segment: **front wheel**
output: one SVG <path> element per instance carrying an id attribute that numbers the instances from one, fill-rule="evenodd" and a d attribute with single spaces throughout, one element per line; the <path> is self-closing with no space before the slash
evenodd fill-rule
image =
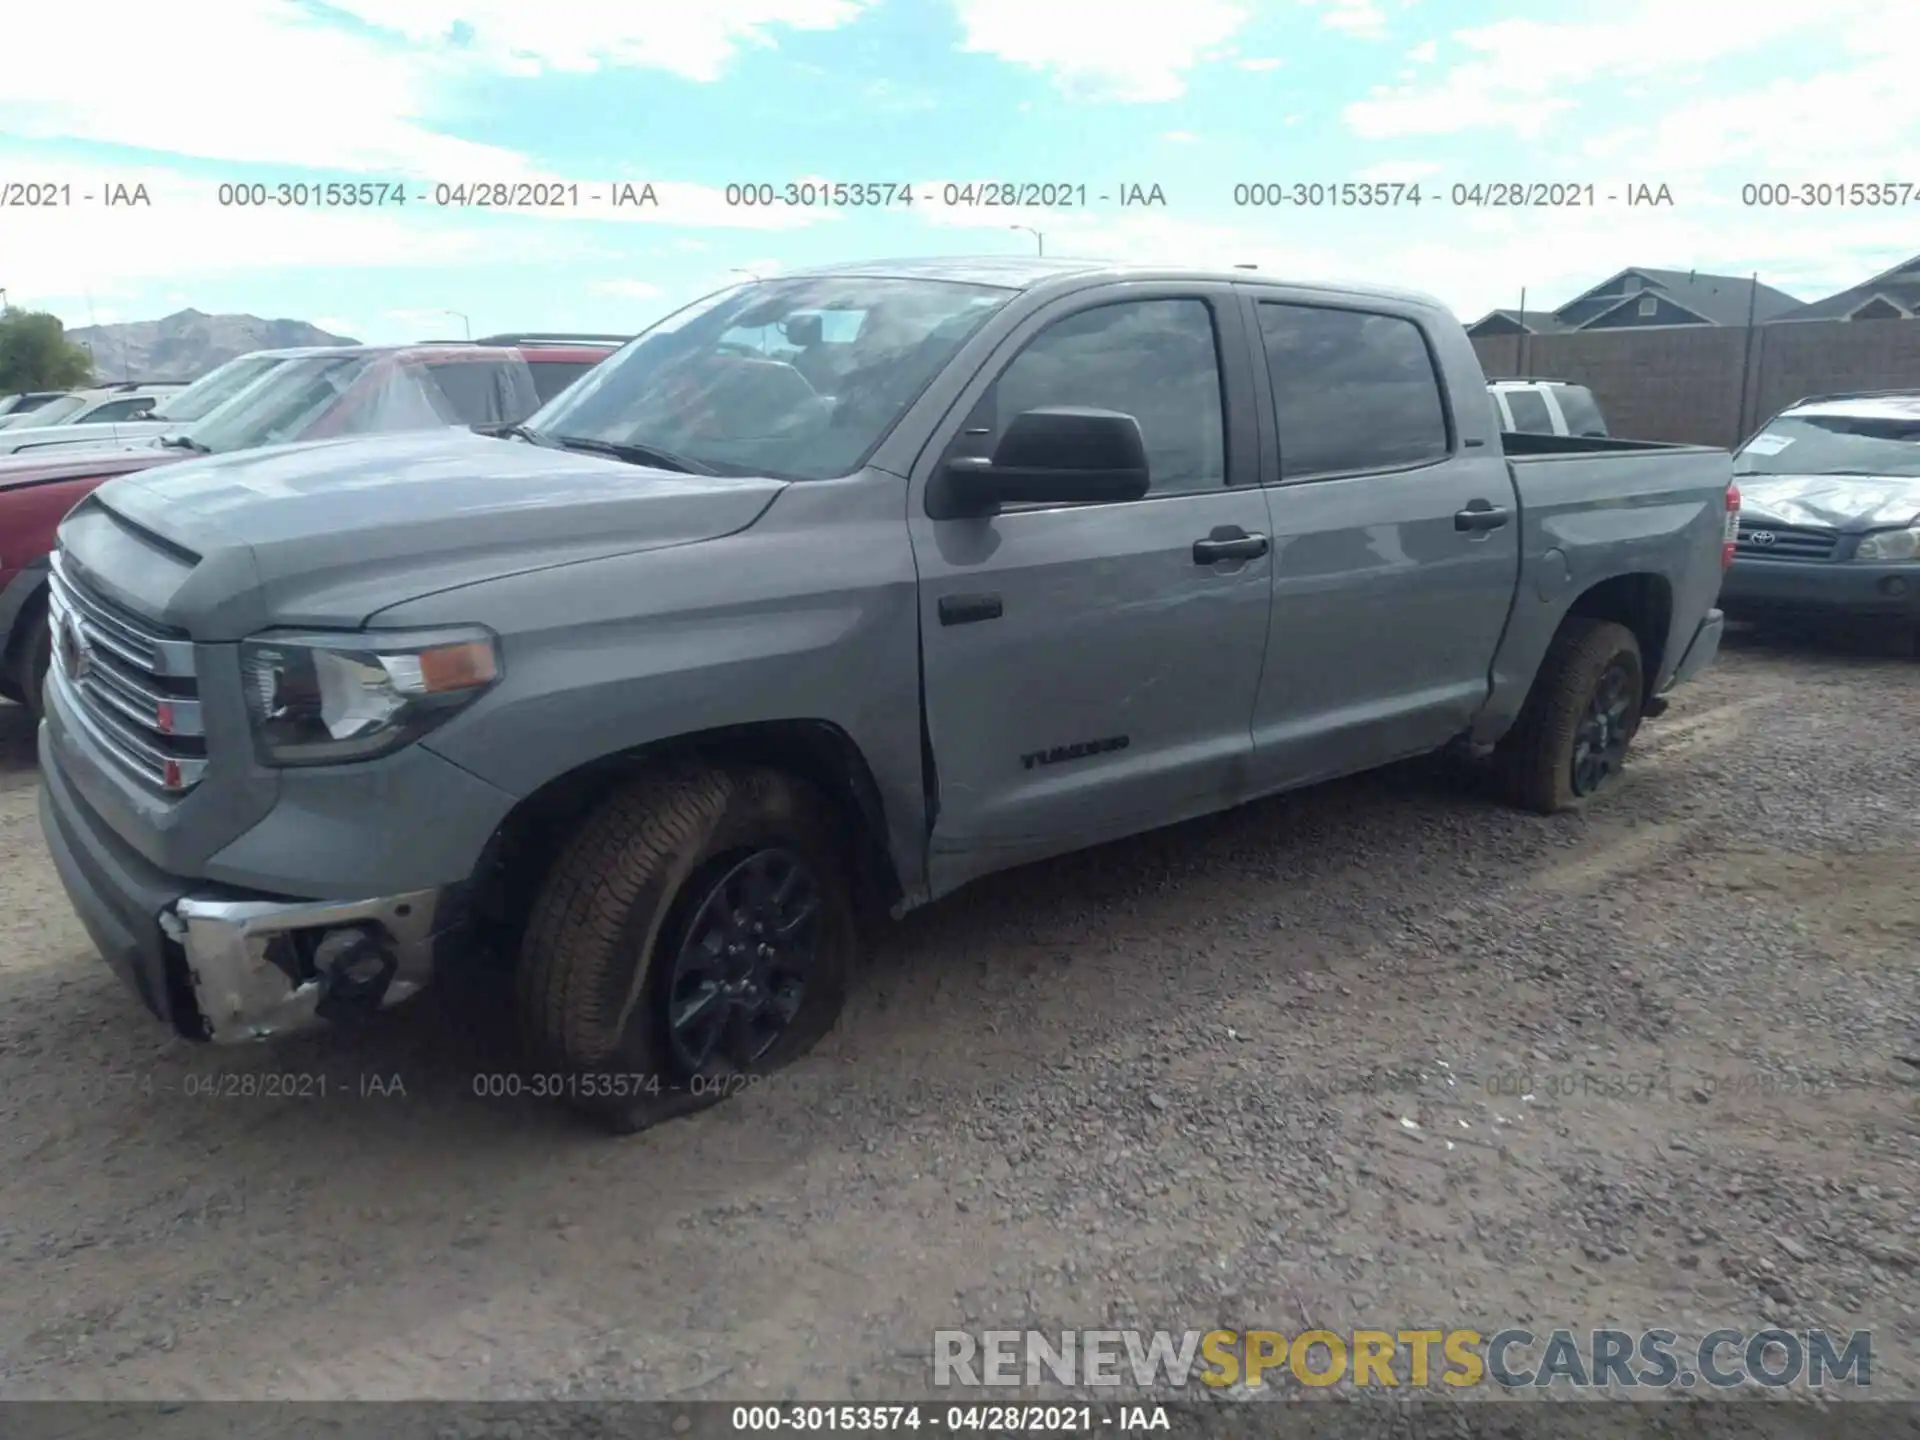
<path id="1" fill-rule="evenodd" d="M 848 866 L 828 805 L 810 786 L 776 771 L 695 770 L 643 779 L 612 795 L 565 848 L 535 903 L 518 964 L 519 1020 L 537 1066 L 563 1077 L 567 1098 L 617 1131 L 633 1131 L 726 1097 L 801 1056 L 832 1028 L 842 1006 L 859 933 Z"/>
<path id="2" fill-rule="evenodd" d="M 51 628 L 45 610 L 26 616 L 26 633 L 23 637 L 15 681 L 32 721 L 37 725 L 44 714 L 44 690 L 51 659 Z"/>
<path id="3" fill-rule="evenodd" d="M 1496 749 L 1494 764 L 1506 793 L 1516 804 L 1543 814 L 1575 810 L 1615 784 L 1642 717 L 1644 683 L 1641 650 L 1632 631 L 1614 622 L 1570 616 L 1551 643 L 1518 721 Z"/>

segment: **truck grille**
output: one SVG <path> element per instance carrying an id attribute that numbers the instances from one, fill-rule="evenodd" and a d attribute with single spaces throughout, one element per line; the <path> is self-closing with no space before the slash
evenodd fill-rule
<path id="1" fill-rule="evenodd" d="M 208 760 L 192 643 L 183 634 L 134 616 L 89 590 L 55 553 L 51 558 L 49 618 L 53 634 L 51 675 L 60 685 L 81 725 L 108 756 L 138 782 L 163 794 L 181 794 L 193 788 L 203 777 Z"/>
<path id="2" fill-rule="evenodd" d="M 1839 539 L 1836 533 L 1816 528 L 1774 525 L 1758 520 L 1750 521 L 1743 518 L 1739 524 L 1735 552 L 1737 557 L 1759 560 L 1826 560 L 1832 557 Z"/>

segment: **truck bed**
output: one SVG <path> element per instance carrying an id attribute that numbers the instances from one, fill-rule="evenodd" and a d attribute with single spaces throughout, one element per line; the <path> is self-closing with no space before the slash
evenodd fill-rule
<path id="1" fill-rule="evenodd" d="M 1476 735 L 1499 735 L 1517 712 L 1566 606 L 1600 586 L 1623 588 L 1622 600 L 1645 613 L 1650 628 L 1664 633 L 1664 641 L 1644 656 L 1651 694 L 1668 684 L 1693 638 L 1692 627 L 1712 606 L 1721 582 L 1721 554 L 1728 527 L 1727 495 L 1732 481 L 1732 454 L 1713 447 L 1615 438 L 1501 434 L 1520 511 L 1522 569 L 1512 614 L 1493 668 L 1490 700 Z"/>
<path id="2" fill-rule="evenodd" d="M 1673 442 L 1629 439 L 1617 437 L 1565 436 L 1526 432 L 1502 432 L 1501 439 L 1503 450 L 1510 459 L 1520 459 L 1577 454 L 1614 454 L 1651 451 L 1666 453 L 1701 452 L 1728 455 L 1730 464 L 1730 452 L 1709 447 Z"/>

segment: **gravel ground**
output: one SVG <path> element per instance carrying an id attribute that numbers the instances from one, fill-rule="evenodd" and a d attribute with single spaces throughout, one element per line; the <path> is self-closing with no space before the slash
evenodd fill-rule
<path id="1" fill-rule="evenodd" d="M 446 988 L 357 1032 L 235 1055 L 171 1042 L 93 956 L 41 849 L 25 716 L 0 705 L 0 1395 L 17 1398 L 486 1398 L 570 1396 L 851 1400 L 927 1395 L 931 1332 L 947 1327 L 1471 1327 L 1873 1330 L 1875 1395 L 1920 1398 L 1920 1068 L 1920 886 L 1920 668 L 1913 660 L 1743 642 L 1646 730 L 1621 791 L 1584 818 L 1539 819 L 1497 807 L 1444 767 L 1403 766 L 990 880 L 891 929 L 832 1037 L 799 1068 L 715 1109 L 628 1140 L 609 1140 L 542 1103 L 476 1096 L 503 1039 L 498 997 Z M 241 1074 L 297 1076 L 298 1095 L 248 1096 Z"/>

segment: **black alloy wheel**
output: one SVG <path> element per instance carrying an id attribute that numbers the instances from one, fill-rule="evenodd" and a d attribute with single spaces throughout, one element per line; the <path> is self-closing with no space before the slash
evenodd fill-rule
<path id="1" fill-rule="evenodd" d="M 749 853 L 722 868 L 695 905 L 676 953 L 666 988 L 666 1032 L 676 1067 L 689 1076 L 704 1073 L 718 1060 L 733 1071 L 748 1071 L 777 1044 L 802 1008 L 816 963 L 823 906 L 820 881 L 800 855 L 783 848 L 766 848 Z"/>
<path id="2" fill-rule="evenodd" d="M 1633 690 L 1638 678 L 1625 656 L 1616 656 L 1603 672 L 1576 727 L 1571 759 L 1571 788 L 1575 796 L 1584 797 L 1599 791 L 1622 767 L 1627 749 L 1633 735 Z"/>

